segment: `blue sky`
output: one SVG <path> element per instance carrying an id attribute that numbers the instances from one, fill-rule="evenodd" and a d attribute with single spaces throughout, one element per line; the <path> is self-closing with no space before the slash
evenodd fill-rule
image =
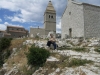
<path id="1" fill-rule="evenodd" d="M 0 30 L 5 30 L 7 25 L 10 25 L 21 26 L 25 27 L 25 29 L 29 30 L 31 26 L 32 27 L 39 27 L 37 26 L 43 27 L 43 21 L 44 17 L 43 19 L 44 12 L 47 6 L 49 0 L 0 0 Z M 51 0 L 55 9 L 57 13 L 57 32 L 61 32 L 61 22 L 60 20 L 63 13 L 67 5 L 67 0 Z M 87 3 L 91 4 L 98 5 L 100 6 L 100 0 L 76 0 L 78 1 Z"/>

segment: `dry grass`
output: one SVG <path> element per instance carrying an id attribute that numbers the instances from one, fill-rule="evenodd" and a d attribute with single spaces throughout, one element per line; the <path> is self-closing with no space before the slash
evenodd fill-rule
<path id="1" fill-rule="evenodd" d="M 61 59 L 59 58 L 62 56 L 57 53 L 51 53 L 51 56 L 56 57 L 57 59 Z"/>
<path id="2" fill-rule="evenodd" d="M 34 41 L 34 39 L 14 39 L 11 41 L 11 46 L 9 48 L 11 51 L 13 48 L 17 48 L 17 50 L 16 53 L 12 57 L 11 56 L 7 60 L 4 61 L 9 65 L 7 66 L 8 68 L 7 69 L 8 69 L 8 71 L 11 70 L 14 67 L 14 63 L 15 65 L 18 65 L 18 68 L 19 68 L 19 72 L 18 72 L 18 75 L 19 73 L 22 73 L 22 75 L 25 75 L 25 74 L 22 73 L 22 71 L 26 73 L 27 72 L 28 73 L 28 72 L 30 73 L 30 70 L 27 70 L 28 67 L 28 65 L 27 65 L 27 58 L 26 58 L 26 54 L 28 51 L 30 46 L 31 47 L 31 45 L 23 45 L 23 43 L 25 40 L 33 40 Z M 46 40 L 40 40 L 46 42 Z M 26 75 L 28 75 L 27 73 Z M 27 71 L 25 72 L 25 71 Z M 19 65 L 18 65 L 19 64 Z"/>
<path id="3" fill-rule="evenodd" d="M 55 57 L 59 59 L 59 61 L 46 62 L 43 68 L 48 68 L 48 73 L 50 73 L 54 72 L 53 68 L 56 69 L 58 68 L 63 69 L 66 67 L 70 67 L 70 66 L 74 68 L 78 66 L 87 64 L 89 64 L 87 63 L 92 64 L 92 61 L 83 60 L 79 59 L 81 60 L 75 59 L 74 61 L 70 60 L 72 61 L 69 61 L 69 57 L 68 56 L 64 56 L 56 53 L 51 53 L 51 56 Z M 80 75 L 84 75 L 86 74 L 82 72 Z M 58 75 L 62 72 L 60 71 Z"/>
<path id="4" fill-rule="evenodd" d="M 31 47 L 31 45 L 24 45 L 23 47 L 23 42 L 26 40 L 33 40 L 34 42 L 34 39 L 30 39 L 27 38 L 23 39 L 13 39 L 11 42 L 11 46 L 9 48 L 11 51 L 13 48 L 17 48 L 17 52 L 15 53 L 18 54 L 14 56 L 13 59 L 9 58 L 8 59 L 7 61 L 6 59 L 7 63 L 8 63 L 12 65 L 13 62 L 15 64 L 22 63 L 24 66 L 27 62 L 26 54 L 28 51 L 29 47 Z M 20 49 L 21 47 L 21 51 Z M 41 39 L 41 41 L 42 41 L 42 40 Z"/>
<path id="5" fill-rule="evenodd" d="M 55 71 L 55 69 L 59 68 L 62 69 L 66 67 L 66 63 L 65 63 L 68 59 L 69 57 L 61 55 L 57 53 L 51 53 L 51 57 L 52 56 L 60 60 L 58 61 L 46 62 L 43 67 L 44 68 L 48 68 L 48 73 L 51 73 Z M 60 73 L 59 71 L 57 75 L 59 75 L 63 72 L 61 70 Z"/>
<path id="6" fill-rule="evenodd" d="M 9 49 L 18 48 L 21 46 L 24 41 L 24 39 L 13 39 L 11 42 L 11 47 L 10 45 Z"/>
<path id="7" fill-rule="evenodd" d="M 29 40 L 31 39 L 29 38 L 25 38 L 23 39 L 13 39 L 11 42 L 11 47 L 10 45 L 9 49 L 15 48 L 19 48 L 22 47 L 23 42 L 25 42 L 25 40 Z M 31 40 L 35 40 L 33 39 L 32 39 Z"/>
<path id="8" fill-rule="evenodd" d="M 28 46 L 24 45 L 25 46 L 22 45 L 20 50 L 19 48 L 15 54 L 17 54 L 12 57 L 8 58 L 9 59 L 5 62 L 9 65 L 9 71 L 14 65 L 12 64 L 18 64 L 16 65 L 20 64 L 19 68 L 20 68 L 25 65 L 27 65 L 27 61 L 26 54 L 24 54 L 28 52 Z M 12 48 L 17 46 L 18 49 L 19 45 L 21 45 L 23 41 L 22 39 L 15 39 L 17 40 L 12 40 L 12 45 L 9 47 Z"/>

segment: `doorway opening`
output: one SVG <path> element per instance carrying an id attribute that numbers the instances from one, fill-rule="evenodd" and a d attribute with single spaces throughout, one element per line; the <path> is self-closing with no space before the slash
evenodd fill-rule
<path id="1" fill-rule="evenodd" d="M 69 28 L 69 36 L 71 39 L 72 35 L 72 28 Z"/>

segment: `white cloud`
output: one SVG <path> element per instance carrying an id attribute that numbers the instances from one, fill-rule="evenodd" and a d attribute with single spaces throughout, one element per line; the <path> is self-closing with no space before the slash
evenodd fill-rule
<path id="1" fill-rule="evenodd" d="M 12 19 L 12 21 L 13 21 L 23 22 L 21 23 L 26 22 L 25 20 L 16 16 L 15 15 Z"/>
<path id="2" fill-rule="evenodd" d="M 4 24 L 0 24 L 0 30 L 6 30 L 6 25 Z"/>
<path id="3" fill-rule="evenodd" d="M 13 18 L 9 18 L 12 20 L 10 21 L 26 22 L 30 22 L 35 21 L 35 22 L 39 21 L 37 22 L 43 21 L 43 17 L 44 13 L 45 10 L 49 0 L 0 0 L 0 8 L 10 9 L 8 10 L 13 11 L 20 11 L 20 13 L 16 15 L 16 13 L 14 16 L 10 16 Z M 65 8 L 66 8 L 67 2 L 67 0 L 52 0 L 53 5 L 56 10 L 58 18 L 59 17 L 61 17 L 62 13 L 63 13 Z M 87 3 L 91 2 L 90 3 L 100 4 L 100 0 L 78 0 L 80 1 L 89 2 Z"/>
<path id="4" fill-rule="evenodd" d="M 0 19 L 0 22 L 2 22 L 2 19 Z"/>
<path id="5" fill-rule="evenodd" d="M 7 26 L 13 26 L 24 27 L 21 25 L 14 25 L 7 22 L 3 23 L 5 24 L 0 24 L 0 30 L 6 30 Z"/>
<path id="6" fill-rule="evenodd" d="M 61 20 L 57 25 L 57 29 L 61 29 Z"/>
<path id="7" fill-rule="evenodd" d="M 26 22 L 32 22 L 33 21 L 38 22 L 42 22 L 43 20 L 43 18 L 44 12 L 47 6 L 49 0 L 0 0 L 0 8 L 10 9 L 8 10 L 13 11 L 20 11 L 20 13 L 16 15 L 16 13 L 13 17 L 12 15 L 10 19 L 9 17 L 7 18 L 11 20 L 11 21 Z M 60 10 L 64 10 L 64 5 L 65 7 L 67 0 L 65 3 L 65 0 L 52 0 L 52 2 L 55 8 L 58 13 L 57 12 L 57 16 L 61 16 L 61 13 L 64 12 Z M 61 4 L 64 4 L 62 5 L 59 7 L 57 7 Z"/>
<path id="8" fill-rule="evenodd" d="M 58 21 L 57 22 L 56 29 L 57 33 L 61 33 L 61 22 L 60 17 L 57 17 Z"/>
<path id="9" fill-rule="evenodd" d="M 11 24 L 7 22 L 5 22 L 4 25 L 7 26 L 7 25 L 10 26 L 15 26 L 24 27 L 21 25 L 17 25 Z"/>
<path id="10" fill-rule="evenodd" d="M 6 25 L 9 25 L 9 23 L 7 22 L 3 23 Z"/>
<path id="11" fill-rule="evenodd" d="M 8 17 L 6 18 L 11 19 L 11 21 L 21 22 L 22 23 L 26 22 L 25 19 L 20 18 L 17 16 L 13 16 L 15 17 Z"/>

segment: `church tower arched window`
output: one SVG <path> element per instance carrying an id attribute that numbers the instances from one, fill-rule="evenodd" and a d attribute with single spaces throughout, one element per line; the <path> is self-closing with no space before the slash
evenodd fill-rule
<path id="1" fill-rule="evenodd" d="M 50 15 L 49 14 L 49 18 L 53 19 L 54 18 L 52 14 L 52 16 Z"/>
<path id="2" fill-rule="evenodd" d="M 69 12 L 69 15 L 71 15 L 71 12 Z"/>
<path id="3" fill-rule="evenodd" d="M 53 18 L 53 16 L 50 17 Z"/>
<path id="4" fill-rule="evenodd" d="M 50 14 L 49 17 L 50 19 Z"/>

